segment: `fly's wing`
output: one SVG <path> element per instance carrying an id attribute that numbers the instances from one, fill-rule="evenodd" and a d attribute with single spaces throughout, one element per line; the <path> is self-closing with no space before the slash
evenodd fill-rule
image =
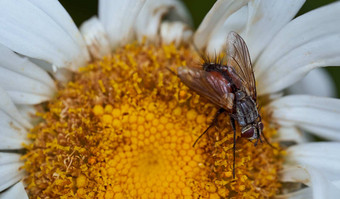
<path id="1" fill-rule="evenodd" d="M 228 35 L 227 40 L 227 48 L 226 53 L 227 65 L 233 67 L 237 72 L 242 81 L 244 88 L 243 88 L 248 95 L 252 96 L 252 97 L 255 101 L 257 96 L 256 90 L 255 79 L 252 65 L 249 53 L 247 46 L 245 42 L 238 34 L 234 32 L 230 32 Z"/>
<path id="2" fill-rule="evenodd" d="M 200 95 L 207 98 L 213 103 L 224 109 L 229 113 L 233 107 L 234 99 L 234 95 L 231 91 L 229 82 L 218 73 L 215 74 L 210 72 L 205 71 L 197 68 L 189 67 L 180 67 L 176 70 L 178 70 L 178 75 L 182 82 Z"/>

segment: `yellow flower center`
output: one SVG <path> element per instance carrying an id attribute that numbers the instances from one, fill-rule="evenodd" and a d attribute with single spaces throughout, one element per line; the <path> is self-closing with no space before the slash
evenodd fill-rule
<path id="1" fill-rule="evenodd" d="M 280 152 L 263 143 L 257 146 L 245 139 L 238 138 L 236 150 L 236 179 L 232 178 L 233 152 L 233 136 L 227 115 L 221 115 L 217 125 L 193 147 L 195 140 L 209 125 L 217 110 L 215 106 L 186 87 L 169 69 L 175 71 L 177 66 L 197 64 L 198 56 L 185 45 L 178 49 L 171 45 L 157 46 L 132 44 L 118 50 L 114 54 L 83 68 L 75 75 L 74 80 L 64 87 L 60 86 L 57 98 L 42 107 L 46 111 L 38 114 L 45 120 L 33 129 L 30 137 L 35 141 L 27 147 L 27 152 L 24 156 L 25 164 L 24 168 L 28 173 L 25 180 L 30 198 L 190 198 L 219 198 L 223 197 L 250 198 L 271 197 L 279 191 L 278 172 L 281 168 L 282 160 Z M 266 136 L 270 138 L 276 133 L 266 121 L 267 117 L 263 114 Z"/>

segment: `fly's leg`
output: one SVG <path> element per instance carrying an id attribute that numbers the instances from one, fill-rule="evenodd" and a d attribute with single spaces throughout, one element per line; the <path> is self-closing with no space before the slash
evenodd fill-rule
<path id="1" fill-rule="evenodd" d="M 274 149 L 279 150 L 279 149 L 271 144 L 267 139 L 263 133 L 260 135 L 262 135 L 265 141 L 270 147 Z"/>
<path id="2" fill-rule="evenodd" d="M 198 137 L 193 145 L 194 148 L 196 144 L 200 139 L 203 135 L 207 133 L 209 129 L 217 123 L 218 116 L 226 110 L 222 108 L 220 108 L 216 113 L 212 122 L 206 130 Z"/>
<path id="3" fill-rule="evenodd" d="M 263 143 L 259 133 L 257 131 L 257 138 L 255 143 L 254 144 L 255 148 L 257 146 L 258 142 L 259 139 L 261 143 Z"/>
<path id="4" fill-rule="evenodd" d="M 231 117 L 230 118 L 230 122 L 234 133 L 233 140 L 233 179 L 235 179 L 235 166 L 236 154 L 235 150 L 236 152 L 236 132 L 235 123 L 235 119 Z"/>

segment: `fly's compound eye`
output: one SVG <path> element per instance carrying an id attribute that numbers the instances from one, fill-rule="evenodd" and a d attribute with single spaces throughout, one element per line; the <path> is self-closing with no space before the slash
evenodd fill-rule
<path id="1" fill-rule="evenodd" d="M 241 137 L 244 137 L 250 139 L 254 139 L 255 129 L 254 127 L 249 127 L 251 128 L 243 129 L 242 128 L 242 132 Z"/>

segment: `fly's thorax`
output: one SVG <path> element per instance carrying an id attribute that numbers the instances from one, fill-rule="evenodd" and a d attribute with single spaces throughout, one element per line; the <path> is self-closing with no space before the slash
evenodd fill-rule
<path id="1" fill-rule="evenodd" d="M 237 91 L 235 94 L 235 98 L 236 114 L 236 118 L 239 124 L 243 127 L 247 126 L 246 125 L 254 123 L 254 122 L 259 116 L 256 104 L 254 100 L 249 96 L 248 97 L 244 91 Z"/>
<path id="2" fill-rule="evenodd" d="M 208 72 L 214 71 L 221 72 L 225 71 L 227 70 L 227 66 L 217 63 L 204 63 L 203 66 L 203 70 L 207 71 Z"/>

